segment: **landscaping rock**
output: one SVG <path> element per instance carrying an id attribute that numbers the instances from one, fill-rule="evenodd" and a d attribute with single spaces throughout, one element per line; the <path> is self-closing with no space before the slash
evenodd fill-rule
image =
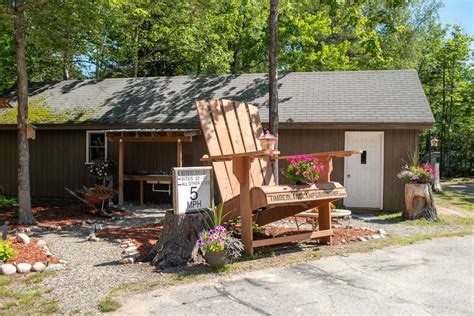
<path id="1" fill-rule="evenodd" d="M 378 233 L 381 235 L 387 235 L 387 232 L 383 229 L 378 229 Z"/>
<path id="2" fill-rule="evenodd" d="M 32 226 L 31 229 L 32 232 L 41 232 L 45 230 L 41 227 L 39 226 Z"/>
<path id="3" fill-rule="evenodd" d="M 53 257 L 53 255 L 49 250 L 45 252 L 47 253 L 46 254 L 48 258 Z"/>
<path id="4" fill-rule="evenodd" d="M 18 242 L 25 244 L 30 244 L 30 239 L 27 235 L 23 233 L 18 233 L 20 234 L 17 234 L 16 238 Z"/>
<path id="5" fill-rule="evenodd" d="M 50 264 L 46 267 L 44 271 L 47 272 L 59 271 L 64 269 L 64 266 L 62 264 L 58 263 L 59 264 Z"/>
<path id="6" fill-rule="evenodd" d="M 368 239 L 365 237 L 358 237 L 358 240 L 364 242 L 366 242 Z"/>
<path id="7" fill-rule="evenodd" d="M 372 239 L 381 239 L 382 238 L 381 235 L 374 235 L 370 237 L 372 237 Z"/>
<path id="8" fill-rule="evenodd" d="M 29 273 L 31 271 L 32 267 L 32 265 L 27 263 L 18 263 L 16 267 L 18 273 L 23 274 Z"/>
<path id="9" fill-rule="evenodd" d="M 65 260 L 59 259 L 61 260 L 58 260 L 59 263 L 65 265 L 67 264 L 67 261 Z"/>
<path id="10" fill-rule="evenodd" d="M 37 245 L 41 247 L 45 247 L 46 245 L 46 241 L 42 240 L 38 240 L 37 243 Z"/>
<path id="11" fill-rule="evenodd" d="M 125 257 L 119 260 L 120 263 L 125 264 L 130 264 L 136 262 L 140 254 L 136 253 Z"/>
<path id="12" fill-rule="evenodd" d="M 134 245 L 133 247 L 129 247 L 124 250 L 123 250 L 122 254 L 132 254 L 137 252 L 137 249 Z"/>
<path id="13" fill-rule="evenodd" d="M 100 238 L 99 238 L 95 236 L 90 236 L 86 239 L 89 241 L 91 241 L 95 242 L 100 241 Z"/>
<path id="14" fill-rule="evenodd" d="M 16 267 L 14 265 L 10 264 L 3 264 L 0 268 L 2 274 L 5 275 L 12 275 L 16 273 Z"/>
<path id="15" fill-rule="evenodd" d="M 46 265 L 44 263 L 40 262 L 36 262 L 32 267 L 32 271 L 37 272 L 41 272 L 45 270 L 46 269 Z"/>

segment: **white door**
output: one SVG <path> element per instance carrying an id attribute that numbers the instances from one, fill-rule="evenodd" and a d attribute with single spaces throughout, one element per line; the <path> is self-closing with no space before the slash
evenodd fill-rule
<path id="1" fill-rule="evenodd" d="M 353 150 L 360 149 L 364 153 L 345 158 L 345 176 L 344 183 L 348 197 L 344 199 L 344 205 L 348 207 L 383 209 L 383 158 L 384 136 L 384 132 L 345 132 L 345 150 Z"/>

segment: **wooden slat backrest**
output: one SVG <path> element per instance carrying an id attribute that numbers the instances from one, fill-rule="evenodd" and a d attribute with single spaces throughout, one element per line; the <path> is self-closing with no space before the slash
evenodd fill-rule
<path id="1" fill-rule="evenodd" d="M 238 153 L 251 152 L 261 149 L 258 139 L 263 133 L 263 131 L 257 107 L 240 102 L 228 100 L 212 100 L 208 101 L 198 101 L 197 106 L 203 132 L 207 145 L 210 156 Z M 239 184 L 232 171 L 232 161 L 214 162 L 213 164 L 219 188 L 222 198 L 226 201 L 239 194 L 240 189 Z M 264 159 L 255 159 L 251 165 L 251 187 L 274 184 L 273 174 L 268 160 Z"/>
<path id="2" fill-rule="evenodd" d="M 219 155 L 223 155 L 219 142 L 209 107 L 209 102 L 205 101 L 198 101 L 196 103 L 205 141 L 207 145 L 208 151 L 211 156 Z M 232 166 L 231 162 L 213 162 L 212 164 L 218 180 L 218 186 L 222 199 L 227 200 L 239 194 L 239 191 L 235 192 L 231 183 L 231 179 L 237 181 L 232 171 Z"/>

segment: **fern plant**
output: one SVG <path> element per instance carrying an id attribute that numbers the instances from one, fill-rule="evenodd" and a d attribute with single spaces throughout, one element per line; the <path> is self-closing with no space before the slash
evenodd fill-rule
<path id="1" fill-rule="evenodd" d="M 6 241 L 1 241 L 0 244 L 0 260 L 3 260 L 1 261 L 6 262 L 14 255 L 15 251 L 11 246 L 10 242 Z"/>

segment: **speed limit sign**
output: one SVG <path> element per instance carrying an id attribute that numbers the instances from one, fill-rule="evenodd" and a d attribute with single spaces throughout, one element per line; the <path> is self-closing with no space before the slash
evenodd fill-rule
<path id="1" fill-rule="evenodd" d="M 175 214 L 183 214 L 197 211 L 203 209 L 208 209 L 213 207 L 213 180 L 212 167 L 208 166 L 204 167 L 181 167 L 173 168 L 173 204 Z"/>

